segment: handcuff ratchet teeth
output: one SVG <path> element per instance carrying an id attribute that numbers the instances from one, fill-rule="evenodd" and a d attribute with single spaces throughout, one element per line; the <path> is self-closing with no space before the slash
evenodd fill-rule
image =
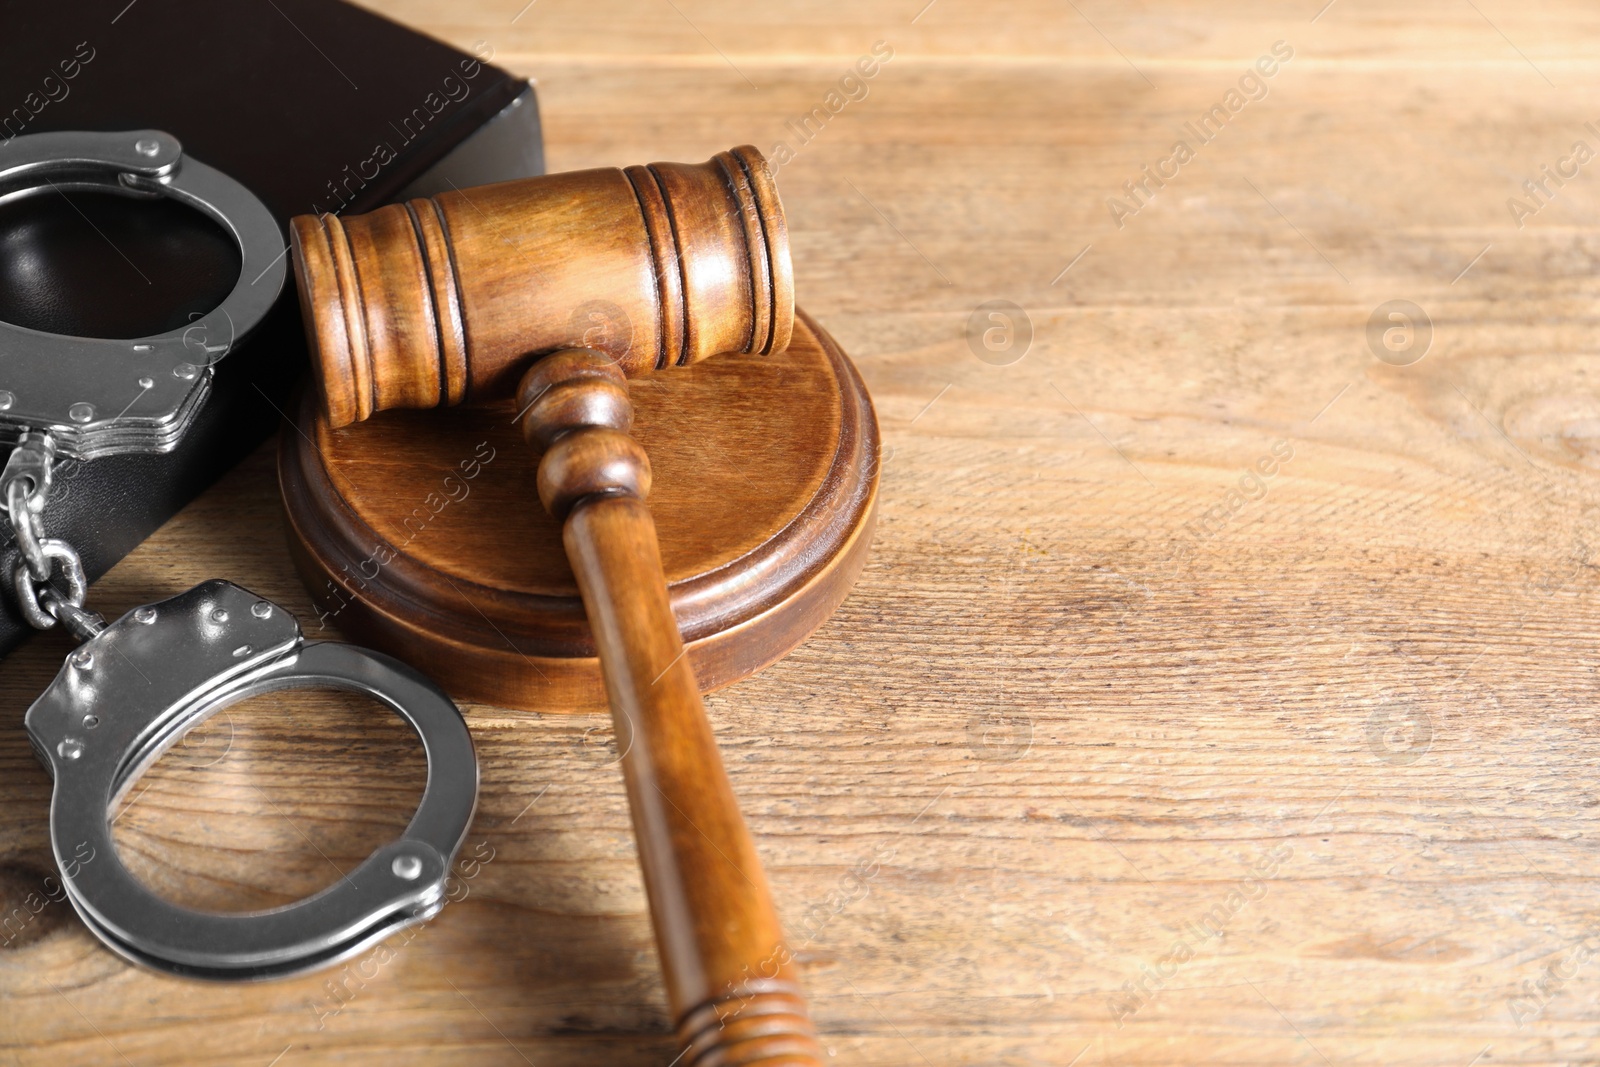
<path id="1" fill-rule="evenodd" d="M 479 774 L 470 734 L 456 704 L 426 677 L 390 657 L 343 643 L 307 642 L 289 612 L 227 581 L 209 580 L 171 599 L 137 609 L 111 624 L 83 606 L 88 585 L 76 550 L 42 533 L 53 468 L 59 456 L 82 460 L 123 453 L 165 453 L 176 447 L 206 399 L 216 362 L 258 325 L 275 303 L 287 276 L 282 232 L 266 207 L 244 185 L 189 157 L 171 134 L 146 130 L 121 133 L 49 133 L 15 137 L 0 160 L 0 203 L 49 191 L 104 190 L 177 199 L 211 216 L 235 239 L 241 254 L 241 276 L 221 305 L 184 329 L 132 340 L 68 337 L 0 323 L 0 444 L 16 445 L 0 476 L 0 507 L 8 516 L 20 550 L 8 583 L 29 623 L 43 630 L 59 622 L 82 642 L 24 717 L 29 741 L 52 776 L 51 839 L 64 890 L 88 928 L 117 953 L 151 968 L 199 979 L 263 979 L 303 972 L 346 958 L 399 928 L 434 916 L 444 904 L 446 880 L 475 810 Z M 306 687 L 341 688 L 373 696 L 407 721 L 422 741 L 429 771 L 422 801 L 404 833 L 325 890 L 285 907 L 245 914 L 204 913 L 165 901 L 139 882 L 119 859 L 110 838 L 110 811 L 141 773 L 186 732 L 231 703 L 270 691 Z"/>
<path id="2" fill-rule="evenodd" d="M 431 682 L 405 665 L 369 650 L 337 642 L 306 642 L 290 613 L 229 582 L 212 579 L 174 598 L 131 612 L 79 646 L 24 717 L 30 742 L 54 778 L 50 833 L 64 888 L 86 925 L 122 956 L 161 970 L 198 978 L 261 979 L 297 973 L 345 958 L 409 923 L 426 920 L 443 907 L 446 878 L 474 812 L 478 781 L 472 741 L 456 705 Z M 405 719 L 423 740 L 429 769 L 423 798 L 405 833 L 319 894 L 272 911 L 244 914 L 201 913 L 157 897 L 127 870 L 111 843 L 109 813 L 141 773 L 190 728 L 238 700 L 276 690 L 309 686 L 341 688 L 376 697 Z"/>
<path id="3" fill-rule="evenodd" d="M 210 390 L 213 366 L 272 309 L 286 279 L 285 244 L 273 215 L 246 187 L 216 169 L 184 156 L 177 138 L 158 130 L 121 133 L 54 132 L 16 137 L 0 156 L 0 204 L 49 192 L 100 191 L 135 197 L 167 197 L 186 204 L 215 220 L 234 239 L 242 258 L 240 276 L 221 304 L 191 324 L 161 334 L 125 340 L 57 335 L 0 322 L 0 444 L 15 443 L 29 429 L 50 433 L 60 456 L 81 460 L 125 452 L 164 453 L 174 449 L 199 412 Z"/>

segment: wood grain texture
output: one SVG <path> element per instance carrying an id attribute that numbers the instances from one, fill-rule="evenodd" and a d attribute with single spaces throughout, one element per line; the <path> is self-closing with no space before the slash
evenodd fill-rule
<path id="1" fill-rule="evenodd" d="M 692 662 L 673 605 L 650 506 L 651 462 L 635 437 L 627 377 L 696 362 L 713 354 L 783 356 L 793 329 L 792 266 L 781 206 L 760 151 L 743 146 L 698 166 L 667 164 L 581 171 L 475 188 L 351 218 L 306 215 L 293 219 L 295 275 L 316 373 L 309 394 L 320 423 L 288 436 L 279 471 L 295 550 L 311 585 L 370 601 L 374 623 L 392 606 L 385 648 L 423 667 L 460 695 L 528 708 L 582 704 L 550 682 L 575 673 L 566 661 L 542 669 L 444 572 L 415 611 L 419 583 L 401 583 L 396 550 L 376 542 L 368 571 L 332 566 L 335 532 L 363 519 L 339 486 L 348 478 L 312 439 L 391 408 L 424 408 L 505 397 L 514 378 L 516 418 L 537 459 L 537 497 L 558 523 L 593 642 L 571 659 L 604 678 L 671 1014 L 687 1067 L 819 1065 L 821 1052 L 755 845 L 737 807 L 700 695 L 699 666 L 720 656 L 703 644 Z M 724 610 L 715 636 L 755 649 L 719 655 L 765 665 L 793 647 L 818 621 L 786 609 L 813 585 L 833 586 L 822 598 L 837 604 L 861 562 L 842 545 L 867 545 L 878 466 L 876 447 L 856 451 L 846 473 L 867 503 L 836 541 L 790 547 L 807 572 L 795 594 L 783 590 L 783 569 L 753 566 L 789 528 L 804 528 L 814 477 L 757 489 L 752 506 L 799 489 L 806 505 L 757 531 L 758 547 L 705 577 L 720 590 L 754 589 L 766 599 L 757 615 L 788 614 L 788 625 L 766 626 Z M 825 467 L 848 452 L 851 439 L 878 438 L 869 407 L 859 390 L 784 442 Z M 748 528 L 716 523 L 710 509 L 694 508 L 695 545 L 745 542 Z M 454 459 L 447 424 L 416 426 L 427 468 Z M 450 568 L 475 590 L 480 549 L 459 537 L 450 543 Z M 781 371 L 777 390 L 762 397 L 777 416 L 744 430 L 763 443 L 790 404 Z M 575 615 L 564 598 L 545 597 L 529 611 L 571 631 Z M 477 615 L 502 637 L 480 655 L 459 641 Z M 408 511 L 411 495 L 399 477 L 382 486 L 380 507 Z M 515 556 L 553 557 L 552 545 L 501 534 Z M 529 671 L 498 669 L 510 652 L 525 658 L 544 684 L 517 684 Z M 608 326 L 591 342 L 582 310 L 601 307 Z M 841 515 L 858 496 L 847 488 L 819 509 Z M 865 405 L 865 434 L 845 431 L 846 415 Z M 859 382 L 844 360 L 835 359 L 835 384 Z M 475 412 L 483 427 L 505 420 L 503 409 Z M 532 506 L 524 496 L 501 514 L 515 518 Z M 502 601 L 520 592 L 491 584 L 485 592 Z M 744 497 L 738 485 L 713 485 L 713 494 Z M 680 434 L 668 443 L 678 451 L 697 442 Z M 728 395 L 730 411 L 758 399 Z M 479 525 L 504 531 L 500 515 Z"/>
<path id="2" fill-rule="evenodd" d="M 390 412 L 358 425 L 333 430 L 308 393 L 299 408 L 297 430 L 280 438 L 279 475 L 289 513 L 291 551 L 318 604 L 313 633 L 338 632 L 424 667 L 452 693 L 469 699 L 537 711 L 597 710 L 607 706 L 595 645 L 555 521 L 539 505 L 538 467 L 521 439 L 527 416 L 518 400 L 440 411 Z M 853 585 L 870 548 L 882 451 L 870 400 L 850 361 L 816 324 L 802 317 L 789 348 L 769 356 L 711 360 L 635 378 L 628 389 L 639 404 L 635 434 L 658 474 L 651 499 L 676 618 L 688 645 L 687 659 L 707 691 L 738 681 L 783 656 L 828 618 Z M 627 392 L 594 395 L 628 403 Z"/>
<path id="3" fill-rule="evenodd" d="M 1600 26 L 1588 5 L 1339 1 L 1327 9 L 1246 3 L 976 3 L 835 3 L 627 2 L 406 0 L 383 10 L 539 78 L 553 169 L 701 158 L 736 141 L 796 149 L 777 176 L 791 224 L 798 298 L 860 363 L 886 434 L 880 523 L 871 561 L 842 611 L 783 662 L 706 701 L 834 1063 L 884 1065 L 1470 1064 L 1551 1067 L 1600 1060 L 1600 964 L 1589 955 L 1598 885 L 1596 473 L 1600 466 L 1593 163 L 1518 228 L 1506 202 L 1593 133 Z M 465 896 L 380 964 L 266 987 L 196 987 L 128 970 L 68 919 L 0 957 L 0 1054 L 21 1063 L 327 1064 L 379 1056 L 394 1064 L 667 1064 L 676 1055 L 606 721 L 472 708 L 485 782 Z M 274 893 L 325 864 L 293 826 L 336 861 L 363 853 L 338 796 L 366 796 L 367 834 L 388 809 L 389 754 L 319 785 L 298 754 L 343 743 L 351 724 L 311 719 L 250 752 L 282 773 L 253 778 L 283 815 L 210 769 L 162 775 L 133 808 L 167 866 Z M 96 605 L 112 612 L 222 574 L 310 614 L 283 547 L 266 453 L 197 503 L 96 587 Z M 0 665 L 0 825 L 9 872 L 42 865 L 48 783 L 21 738 L 21 710 L 58 667 L 62 646 L 48 636 Z M 1121 230 L 1106 206 L 1281 39 L 1296 54 Z M 1375 360 L 1365 330 L 1375 308 L 1403 298 L 1432 317 L 1431 350 L 1408 368 Z M 965 335 L 974 308 L 1000 298 L 1028 310 L 1033 346 L 1009 367 L 978 360 Z M 895 56 L 803 146 L 787 132 L 881 39 Z M 211 833 L 238 843 L 233 870 L 185 843 L 204 804 Z"/>
<path id="4" fill-rule="evenodd" d="M 605 682 L 668 999 L 686 1067 L 819 1067 L 821 1052 L 759 856 L 733 794 L 674 615 L 649 502 L 650 463 L 641 445 L 628 434 L 634 414 L 625 397 L 620 404 L 573 403 L 571 394 L 605 397 L 626 388 L 625 374 L 606 353 L 584 348 L 554 353 L 530 367 L 517 390 L 524 436 L 539 453 L 539 497 L 551 514 L 563 520 L 563 543 L 583 600 Z"/>
<path id="5" fill-rule="evenodd" d="M 570 346 L 603 349 L 631 374 L 692 363 L 720 353 L 769 354 L 788 345 L 794 312 L 792 269 L 784 217 L 769 170 L 758 149 L 741 145 L 700 164 L 659 163 L 558 173 L 453 191 L 353 216 L 303 215 L 291 220 L 294 271 L 321 400 L 334 429 L 393 408 L 429 408 L 502 398 L 514 390 L 530 355 Z"/>

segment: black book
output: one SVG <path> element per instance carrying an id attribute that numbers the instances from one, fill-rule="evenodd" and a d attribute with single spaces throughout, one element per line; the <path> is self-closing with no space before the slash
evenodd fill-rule
<path id="1" fill-rule="evenodd" d="M 264 202 L 286 233 L 290 216 L 313 212 L 357 213 L 406 196 L 538 173 L 542 166 L 536 104 L 528 83 L 494 66 L 486 45 L 468 54 L 336 0 L 266 0 L 238 4 L 201 0 L 104 0 L 51 4 L 5 0 L 0 55 L 0 166 L 11 139 L 38 132 L 161 129 L 178 137 L 185 153 L 239 180 Z M 220 227 L 181 204 L 90 193 L 51 193 L 0 204 L 0 319 L 33 329 L 69 335 L 129 338 L 175 329 L 220 303 L 239 276 L 238 251 Z M 259 330 L 218 364 L 211 398 L 177 450 L 162 456 L 126 455 L 67 465 L 58 476 L 44 514 L 43 533 L 74 545 L 93 581 L 281 425 L 291 391 L 308 364 L 292 280 Z M 0 587 L 0 656 L 32 632 L 14 605 L 7 580 Z M 8 579 L 19 558 L 15 537 L 0 508 L 0 575 Z M 0 363 L 0 389 L 8 388 L 8 369 Z"/>

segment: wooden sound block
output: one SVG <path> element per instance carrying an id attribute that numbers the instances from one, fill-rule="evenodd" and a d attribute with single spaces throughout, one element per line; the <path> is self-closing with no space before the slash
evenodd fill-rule
<path id="1" fill-rule="evenodd" d="M 282 434 L 278 466 L 294 559 L 322 614 L 307 632 L 331 627 L 420 668 L 460 699 L 529 710 L 578 712 L 607 706 L 595 645 L 563 546 L 560 525 L 541 508 L 535 482 L 537 458 L 521 438 L 514 402 L 427 411 L 388 411 L 335 431 L 308 394 L 299 407 L 297 431 Z M 672 604 L 698 682 L 704 692 L 727 685 L 781 658 L 820 625 L 843 600 L 865 561 L 875 519 L 880 443 L 872 404 L 855 369 L 830 336 L 801 313 L 788 349 L 770 356 L 729 356 L 636 378 L 629 383 L 636 414 L 633 435 L 646 447 L 655 477 L 648 503 L 654 513 Z"/>

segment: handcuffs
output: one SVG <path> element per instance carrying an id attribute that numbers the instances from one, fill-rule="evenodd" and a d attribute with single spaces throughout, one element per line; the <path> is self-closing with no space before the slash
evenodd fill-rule
<path id="1" fill-rule="evenodd" d="M 51 335 L 0 321 L 0 444 L 16 445 L 0 476 L 0 494 L 22 556 L 3 584 L 36 629 L 62 625 L 81 642 L 24 718 L 34 751 L 52 776 L 51 841 L 65 892 L 87 927 L 117 953 L 154 969 L 202 979 L 262 979 L 297 973 L 345 959 L 402 927 L 434 916 L 444 905 L 446 878 L 475 811 L 479 774 L 471 738 L 457 705 L 424 675 L 385 655 L 343 643 L 307 642 L 288 611 L 229 582 L 212 579 L 168 600 L 137 608 L 111 624 L 84 606 L 88 586 L 79 556 L 69 543 L 44 536 L 41 526 L 56 460 L 172 451 L 209 395 L 214 365 L 261 321 L 278 298 L 287 274 L 281 231 L 264 205 L 240 183 L 193 158 L 166 132 L 146 130 L 121 133 L 47 133 L 15 137 L 0 157 L 0 203 L 44 192 L 91 190 L 176 199 L 210 216 L 232 236 L 241 251 L 241 276 L 221 305 L 185 328 L 129 341 Z M 403 834 L 330 887 L 288 906 L 255 913 L 210 913 L 179 907 L 150 892 L 120 861 L 110 839 L 110 811 L 140 774 L 193 727 L 233 703 L 271 690 L 330 686 L 366 694 L 386 704 L 412 726 L 424 745 L 429 773 L 421 803 Z"/>

